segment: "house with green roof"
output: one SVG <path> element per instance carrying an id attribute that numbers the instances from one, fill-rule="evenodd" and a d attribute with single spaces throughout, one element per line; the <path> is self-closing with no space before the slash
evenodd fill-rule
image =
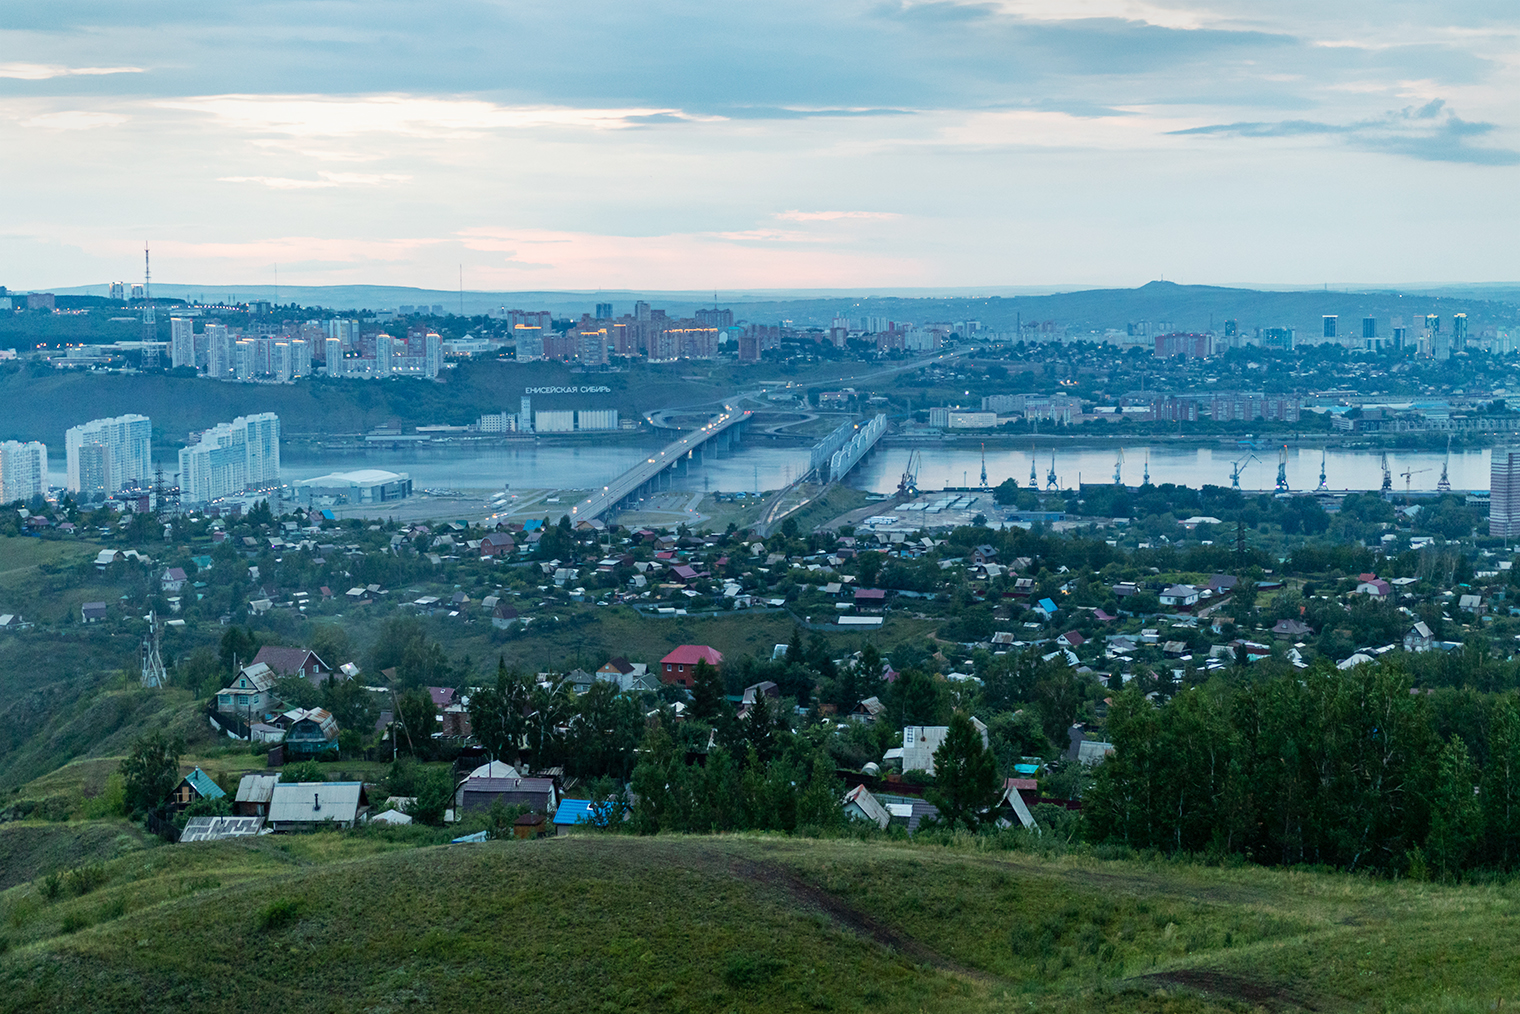
<path id="1" fill-rule="evenodd" d="M 199 799 L 215 799 L 224 797 L 226 794 L 207 773 L 196 767 L 177 784 L 169 799 L 169 807 L 176 812 L 181 811 Z"/>

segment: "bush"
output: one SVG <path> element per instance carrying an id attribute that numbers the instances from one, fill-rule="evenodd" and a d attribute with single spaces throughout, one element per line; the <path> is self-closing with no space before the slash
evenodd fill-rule
<path id="1" fill-rule="evenodd" d="M 71 893 L 77 896 L 82 896 L 89 893 L 106 884 L 109 880 L 109 876 L 103 865 L 97 863 L 77 868 L 64 875 L 65 884 Z"/>
<path id="2" fill-rule="evenodd" d="M 747 989 L 762 986 L 772 980 L 785 966 L 785 962 L 766 956 L 760 956 L 743 953 L 737 953 L 730 956 L 723 973 L 724 982 L 736 989 Z"/>
<path id="3" fill-rule="evenodd" d="M 272 932 L 292 923 L 299 918 L 303 903 L 298 899 L 281 898 L 274 901 L 262 908 L 257 915 L 256 925 L 259 932 Z"/>
<path id="4" fill-rule="evenodd" d="M 326 782 L 326 775 L 318 761 L 314 760 L 307 760 L 286 764 L 282 769 L 279 780 L 283 783 L 308 782 Z"/>

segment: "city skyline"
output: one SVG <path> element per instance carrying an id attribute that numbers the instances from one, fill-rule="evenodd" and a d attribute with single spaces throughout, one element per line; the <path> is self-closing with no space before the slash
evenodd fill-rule
<path id="1" fill-rule="evenodd" d="M 1134 284 L 1149 279 L 1290 284 L 1354 277 L 1477 282 L 1520 277 L 1504 238 L 1516 220 L 1515 14 L 1495 3 L 1450 10 L 1430 3 L 1253 6 L 1238 2 L 998 2 L 696 10 L 668 2 L 635 12 L 596 4 L 577 19 L 510 5 L 466 3 L 444 13 L 401 6 L 277 9 L 261 3 L 194 16 L 85 3 L 62 15 L 15 11 L 0 32 L 0 164 L 18 214 L 0 230 L 0 282 L 21 290 L 137 279 L 143 242 L 153 244 L 155 277 L 210 285 L 388 283 L 479 289 Z M 497 51 L 543 54 L 541 61 L 488 59 Z M 574 73 L 521 72 L 565 63 Z"/>

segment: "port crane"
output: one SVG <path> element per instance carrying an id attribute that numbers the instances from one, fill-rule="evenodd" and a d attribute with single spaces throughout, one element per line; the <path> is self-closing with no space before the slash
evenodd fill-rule
<path id="1" fill-rule="evenodd" d="M 921 456 L 919 451 L 915 449 L 911 453 L 904 471 L 901 476 L 898 488 L 898 495 L 917 495 L 918 491 L 917 479 L 921 464 Z"/>
<path id="2" fill-rule="evenodd" d="M 1327 490 L 1326 457 L 1326 453 L 1322 448 L 1322 458 L 1318 484 L 1315 490 L 1322 492 Z"/>
<path id="3" fill-rule="evenodd" d="M 1145 459 L 1142 485 L 1150 485 L 1149 466 L 1149 452 L 1147 451 Z"/>
<path id="4" fill-rule="evenodd" d="M 1122 473 L 1122 467 L 1125 461 L 1124 449 L 1121 446 L 1118 451 L 1114 472 L 1114 484 L 1117 486 L 1123 486 Z"/>
<path id="5" fill-rule="evenodd" d="M 986 489 L 988 482 L 985 457 L 985 443 L 981 443 L 981 461 L 980 484 L 981 488 Z"/>
<path id="6" fill-rule="evenodd" d="M 1031 464 L 1029 482 L 1029 487 L 1038 491 L 1039 485 L 1037 475 L 1036 459 L 1032 452 L 1031 460 Z"/>
<path id="7" fill-rule="evenodd" d="M 1383 475 L 1381 487 L 1381 491 L 1386 494 L 1392 490 L 1392 476 L 1386 452 L 1383 452 L 1380 456 L 1380 462 Z"/>
<path id="8" fill-rule="evenodd" d="M 1279 453 L 1278 468 L 1275 488 L 1277 493 L 1285 493 L 1289 492 L 1289 487 L 1286 475 L 1287 453 L 1285 444 L 1281 446 Z"/>
<path id="9" fill-rule="evenodd" d="M 1240 478 L 1244 468 L 1252 461 L 1261 461 L 1253 454 L 1249 454 L 1244 458 L 1236 461 L 1232 463 L 1232 470 L 1231 474 L 1232 488 L 1236 489 L 1240 489 Z"/>
<path id="10" fill-rule="evenodd" d="M 1406 479 L 1406 495 L 1410 492 L 1412 476 L 1433 470 L 1430 467 L 1417 470 L 1407 470 L 1400 475 Z"/>
<path id="11" fill-rule="evenodd" d="M 1046 481 L 1046 486 L 1047 490 L 1059 490 L 1058 478 L 1054 467 L 1055 461 L 1055 456 L 1052 452 L 1050 467 L 1047 474 Z"/>
<path id="12" fill-rule="evenodd" d="M 1451 488 L 1448 471 L 1451 441 L 1451 437 L 1449 435 L 1446 449 L 1446 453 L 1441 470 L 1441 475 L 1437 485 L 1438 492 L 1449 492 Z"/>

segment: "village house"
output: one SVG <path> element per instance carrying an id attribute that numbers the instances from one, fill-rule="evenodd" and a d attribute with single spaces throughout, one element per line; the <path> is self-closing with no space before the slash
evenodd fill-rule
<path id="1" fill-rule="evenodd" d="M 281 724 L 285 725 L 286 733 L 284 744 L 287 758 L 310 758 L 337 748 L 339 729 L 335 718 L 324 708 L 294 709 L 281 716 Z"/>
<path id="2" fill-rule="evenodd" d="M 313 831 L 332 828 L 353 828 L 369 804 L 363 782 L 282 782 L 275 785 L 271 794 L 266 825 L 272 831 L 285 833 Z"/>
<path id="3" fill-rule="evenodd" d="M 273 692 L 275 674 L 266 663 L 259 662 L 245 666 L 229 686 L 217 691 L 217 712 L 236 716 L 248 721 L 260 718 L 275 706 L 277 699 Z"/>
<path id="4" fill-rule="evenodd" d="M 332 670 L 313 650 L 302 648 L 267 645 L 259 648 L 252 663 L 267 665 L 277 678 L 284 676 L 299 676 L 318 686 L 332 676 Z"/>
<path id="5" fill-rule="evenodd" d="M 227 794 L 219 787 L 213 779 L 197 766 L 188 774 L 183 777 L 170 794 L 168 805 L 175 812 L 181 811 L 196 801 L 202 799 L 215 800 L 223 797 Z"/>
<path id="6" fill-rule="evenodd" d="M 680 684 L 688 688 L 693 686 L 697 663 L 702 660 L 715 667 L 721 666 L 723 659 L 722 654 L 712 647 L 704 645 L 681 645 L 660 660 L 660 679 L 665 684 Z"/>

